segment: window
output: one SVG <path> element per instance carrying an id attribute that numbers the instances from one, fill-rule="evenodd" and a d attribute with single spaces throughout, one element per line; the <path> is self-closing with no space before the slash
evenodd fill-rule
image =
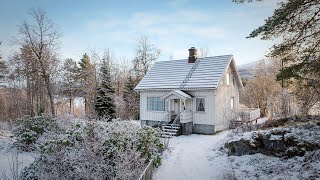
<path id="1" fill-rule="evenodd" d="M 160 99 L 160 97 L 147 97 L 147 110 L 152 111 L 165 111 L 165 104 L 166 104 L 164 100 Z"/>
<path id="2" fill-rule="evenodd" d="M 231 97 L 231 109 L 234 109 L 234 97 Z"/>
<path id="3" fill-rule="evenodd" d="M 235 86 L 235 79 L 233 78 L 232 77 L 233 81 L 233 86 Z"/>
<path id="4" fill-rule="evenodd" d="M 205 111 L 205 99 L 203 98 L 196 98 L 196 111 Z"/>
<path id="5" fill-rule="evenodd" d="M 228 72 L 226 75 L 226 82 L 228 86 L 230 83 L 230 74 Z"/>

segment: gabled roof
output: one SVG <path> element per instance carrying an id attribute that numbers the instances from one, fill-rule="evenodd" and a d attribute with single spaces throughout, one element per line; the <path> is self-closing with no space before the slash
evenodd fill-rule
<path id="1" fill-rule="evenodd" d="M 197 58 L 196 66 L 195 63 L 188 63 L 188 59 L 165 61 L 156 62 L 153 66 L 145 76 L 134 89 L 138 91 L 143 90 L 173 89 L 187 90 L 194 89 L 214 89 L 218 88 L 221 79 L 227 68 L 232 61 L 234 67 L 236 71 L 235 64 L 234 60 L 232 55 L 224 55 L 222 56 L 217 56 L 201 58 Z M 241 89 L 242 86 L 241 80 L 237 72 L 236 73 L 235 71 L 237 81 Z"/>
<path id="2" fill-rule="evenodd" d="M 170 92 L 161 97 L 161 99 L 165 99 L 170 96 L 173 95 L 175 95 L 181 98 L 182 99 L 188 99 L 193 97 L 188 94 L 180 90 L 174 90 Z"/>

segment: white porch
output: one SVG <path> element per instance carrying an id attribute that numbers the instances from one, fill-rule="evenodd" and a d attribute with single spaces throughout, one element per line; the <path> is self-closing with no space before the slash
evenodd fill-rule
<path id="1" fill-rule="evenodd" d="M 166 116 L 168 121 L 176 121 L 173 123 L 188 123 L 193 121 L 193 117 L 192 108 L 193 101 L 192 96 L 180 90 L 174 90 L 170 92 L 161 97 L 161 99 L 164 99 L 167 105 L 167 109 L 166 110 L 168 114 Z"/>

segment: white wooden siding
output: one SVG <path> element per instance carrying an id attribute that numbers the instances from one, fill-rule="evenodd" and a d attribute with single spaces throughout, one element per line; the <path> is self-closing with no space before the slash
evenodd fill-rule
<path id="1" fill-rule="evenodd" d="M 193 96 L 192 103 L 193 121 L 194 124 L 198 124 L 213 125 L 214 123 L 214 107 L 215 103 L 214 98 L 214 90 L 199 90 L 195 91 L 184 91 L 192 96 Z M 205 98 L 205 112 L 197 112 L 196 109 L 196 98 Z"/>
<path id="2" fill-rule="evenodd" d="M 215 95 L 215 105 L 216 109 L 215 114 L 215 130 L 218 131 L 225 129 L 226 129 L 232 116 L 231 105 L 231 98 L 234 97 L 234 111 L 238 111 L 239 105 L 239 88 L 238 83 L 233 84 L 233 78 L 236 78 L 234 73 L 235 69 L 230 66 L 226 69 L 226 73 L 230 73 L 230 83 L 231 84 L 227 85 L 227 78 L 225 74 L 222 80 L 222 84 L 219 86 Z"/>
<path id="3" fill-rule="evenodd" d="M 196 124 L 214 125 L 214 104 L 215 106 L 214 99 L 214 90 L 199 90 L 195 91 L 184 91 L 194 97 L 191 99 L 186 100 L 186 112 L 192 112 L 193 116 L 193 123 Z M 148 111 L 147 108 L 147 97 L 160 97 L 169 92 L 170 91 L 141 91 L 140 94 L 140 119 L 143 120 L 162 121 L 165 116 L 168 113 L 165 111 Z M 195 98 L 205 98 L 205 112 L 196 112 L 196 102 Z M 171 104 L 171 108 L 173 108 L 173 104 Z M 174 103 L 173 100 L 172 103 Z"/>
<path id="4" fill-rule="evenodd" d="M 151 111 L 147 110 L 147 97 L 160 97 L 164 95 L 170 91 L 143 91 L 141 92 L 140 93 L 140 119 L 143 120 L 149 120 L 160 121 L 164 118 L 167 113 L 166 111 Z"/>

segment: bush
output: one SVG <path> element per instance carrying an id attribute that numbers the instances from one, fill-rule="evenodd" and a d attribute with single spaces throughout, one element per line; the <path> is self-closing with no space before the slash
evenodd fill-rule
<path id="1" fill-rule="evenodd" d="M 56 133 L 48 132 L 44 133 L 38 141 L 38 147 L 41 153 L 38 159 L 27 168 L 23 170 L 22 179 L 137 179 L 143 171 L 150 160 L 155 158 L 158 165 L 161 163 L 161 159 L 160 154 L 163 149 L 163 144 L 160 139 L 160 134 L 159 130 L 151 128 L 143 128 L 128 121 L 105 122 L 97 121 L 95 122 L 79 122 L 74 124 L 63 133 Z"/>
<path id="2" fill-rule="evenodd" d="M 58 129 L 58 125 L 56 121 L 56 120 L 45 114 L 42 114 L 42 115 L 34 117 L 30 117 L 28 116 L 17 120 L 17 126 L 14 130 L 14 134 L 17 138 L 17 146 L 24 150 L 29 150 L 34 148 L 34 145 L 40 136 L 44 133 L 48 131 L 56 130 Z"/>

